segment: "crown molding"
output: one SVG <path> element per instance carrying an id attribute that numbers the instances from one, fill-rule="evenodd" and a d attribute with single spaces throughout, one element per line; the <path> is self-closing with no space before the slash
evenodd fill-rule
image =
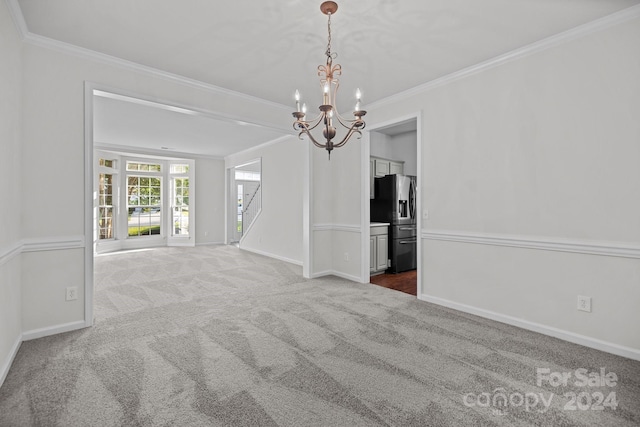
<path id="1" fill-rule="evenodd" d="M 640 246 L 614 242 L 579 240 L 580 239 L 542 238 L 530 236 L 518 236 L 489 233 L 476 233 L 442 230 L 437 231 L 423 230 L 421 234 L 422 239 L 501 246 L 563 252 L 640 259 Z"/>
<path id="2" fill-rule="evenodd" d="M 246 149 L 238 152 L 232 153 L 224 157 L 225 162 L 228 164 L 233 157 L 245 155 L 257 150 L 263 149 L 269 146 L 274 145 L 278 143 L 283 142 L 295 136 L 287 134 L 266 142 L 260 144 Z"/>
<path id="3" fill-rule="evenodd" d="M 5 0 L 8 6 L 15 25 L 23 41 L 32 45 L 45 48 L 91 60 L 131 71 L 156 77 L 205 91 L 227 95 L 261 104 L 266 107 L 280 109 L 290 114 L 290 108 L 285 105 L 247 94 L 239 92 L 155 68 L 88 49 L 39 35 L 30 32 L 27 26 L 17 0 Z"/>
<path id="4" fill-rule="evenodd" d="M 628 21 L 640 17 L 640 4 L 639 4 L 579 26 L 554 35 L 487 60 L 441 77 L 382 99 L 367 104 L 369 110 L 382 107 L 434 89 L 439 87 L 484 71 L 524 57 L 529 56 L 602 30 Z"/>
<path id="5" fill-rule="evenodd" d="M 404 91 L 368 104 L 370 109 L 378 108 L 405 99 L 514 60 L 540 52 L 570 41 L 624 22 L 640 17 L 640 4 L 639 4 L 560 33 L 503 54 Z M 280 109 L 289 113 L 291 109 L 285 105 L 257 97 L 154 68 L 46 37 L 34 34 L 29 31 L 17 0 L 5 0 L 17 29 L 24 41 L 33 45 L 58 51 L 62 53 L 70 54 L 139 73 L 153 76 L 194 88 L 216 93 L 237 97 L 269 107 Z"/>
<path id="6" fill-rule="evenodd" d="M 99 150 L 115 152 L 119 154 L 130 155 L 145 155 L 161 157 L 167 159 L 193 159 L 200 158 L 212 160 L 223 160 L 224 156 L 220 156 L 201 154 L 191 153 L 168 150 L 143 148 L 134 147 L 123 145 L 100 142 L 94 142 L 94 148 Z"/>
<path id="7" fill-rule="evenodd" d="M 30 44 L 102 63 L 138 73 L 160 78 L 169 81 L 197 89 L 219 94 L 227 95 L 263 105 L 264 107 L 280 109 L 289 113 L 290 108 L 282 104 L 270 101 L 240 92 L 235 91 L 211 84 L 165 71 L 141 64 L 63 42 L 28 32 L 24 39 L 24 41 Z"/>

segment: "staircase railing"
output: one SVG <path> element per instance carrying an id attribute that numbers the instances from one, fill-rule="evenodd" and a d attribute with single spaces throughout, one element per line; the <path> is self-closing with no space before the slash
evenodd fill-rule
<path id="1" fill-rule="evenodd" d="M 244 236 L 245 233 L 250 227 L 257 216 L 261 209 L 261 191 L 260 191 L 261 184 L 258 184 L 252 195 L 249 197 L 249 201 L 246 203 L 242 212 L 242 235 Z"/>

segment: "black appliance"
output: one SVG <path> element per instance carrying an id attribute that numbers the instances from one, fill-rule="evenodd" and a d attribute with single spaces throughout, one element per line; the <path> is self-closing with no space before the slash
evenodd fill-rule
<path id="1" fill-rule="evenodd" d="M 370 200 L 370 218 L 372 222 L 383 222 L 390 223 L 389 247 L 390 267 L 386 272 L 395 273 L 416 269 L 417 265 L 416 193 L 416 177 L 405 175 L 388 175 L 375 179 L 375 198 Z"/>

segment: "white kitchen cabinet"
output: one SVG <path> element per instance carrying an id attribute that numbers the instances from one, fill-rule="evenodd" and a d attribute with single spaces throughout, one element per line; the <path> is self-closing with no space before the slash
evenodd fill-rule
<path id="1" fill-rule="evenodd" d="M 374 173 L 375 177 L 382 177 L 388 175 L 390 172 L 390 164 L 389 160 L 381 159 L 374 159 L 374 163 L 375 171 Z"/>
<path id="2" fill-rule="evenodd" d="M 370 273 L 376 273 L 385 271 L 388 267 L 388 224 L 382 223 L 372 223 L 370 230 Z"/>
<path id="3" fill-rule="evenodd" d="M 404 175 L 404 162 L 390 161 L 389 164 L 389 174 L 393 175 L 394 174 Z"/>

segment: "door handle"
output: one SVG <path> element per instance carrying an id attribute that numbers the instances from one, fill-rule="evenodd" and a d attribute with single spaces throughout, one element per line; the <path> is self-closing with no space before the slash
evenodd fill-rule
<path id="1" fill-rule="evenodd" d="M 416 227 L 400 227 L 399 230 L 402 231 L 412 231 L 416 229 Z"/>
<path id="2" fill-rule="evenodd" d="M 409 241 L 401 241 L 398 243 L 402 245 L 411 244 L 415 244 L 416 242 L 416 240 L 413 240 Z"/>

